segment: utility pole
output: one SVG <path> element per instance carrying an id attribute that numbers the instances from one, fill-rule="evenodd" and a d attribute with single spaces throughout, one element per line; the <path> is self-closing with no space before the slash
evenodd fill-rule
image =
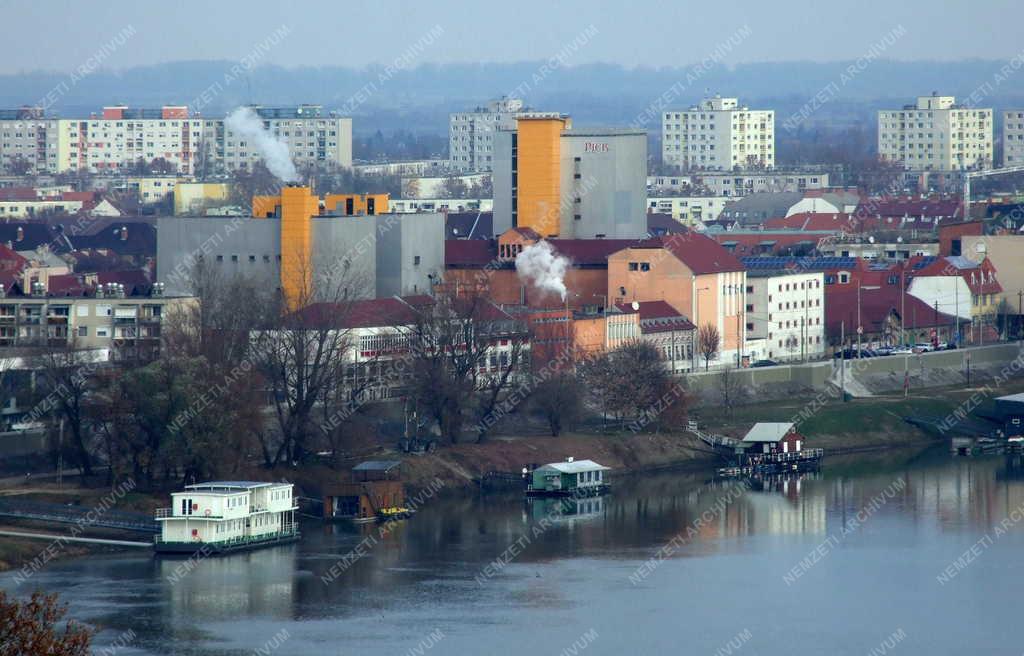
<path id="1" fill-rule="evenodd" d="M 1024 347 L 1024 315 L 1024 298 L 1024 290 L 1020 290 L 1018 293 L 1019 305 L 1018 310 L 1017 329 L 1019 344 L 1020 346 Z"/>
<path id="2" fill-rule="evenodd" d="M 58 456 L 58 485 L 59 489 L 62 489 L 63 474 L 63 445 L 64 423 L 64 419 L 63 416 L 60 420 L 59 429 Z"/>
<path id="3" fill-rule="evenodd" d="M 900 300 L 901 304 L 900 315 L 900 345 L 906 345 L 905 334 L 905 298 L 906 294 L 905 289 L 905 262 L 901 262 L 900 267 Z"/>
<path id="4" fill-rule="evenodd" d="M 845 326 L 845 322 L 841 322 L 841 350 L 840 354 L 841 376 L 841 400 L 845 403 Z"/>
<path id="5" fill-rule="evenodd" d="M 858 281 L 857 293 L 857 358 L 860 359 L 861 355 L 861 337 L 862 331 L 861 304 L 861 286 L 860 281 Z"/>

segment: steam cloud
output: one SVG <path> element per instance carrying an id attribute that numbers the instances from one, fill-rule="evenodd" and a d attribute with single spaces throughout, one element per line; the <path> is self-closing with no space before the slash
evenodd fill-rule
<path id="1" fill-rule="evenodd" d="M 520 278 L 531 282 L 540 289 L 557 293 L 563 301 L 566 297 L 567 289 L 564 280 L 570 261 L 565 257 L 556 253 L 553 247 L 547 241 L 539 241 L 520 252 L 516 258 L 516 265 L 517 273 Z"/>
<path id="2" fill-rule="evenodd" d="M 269 171 L 278 178 L 285 182 L 299 181 L 299 177 L 295 166 L 290 157 L 287 145 L 275 137 L 263 128 L 262 121 L 252 109 L 247 107 L 239 107 L 224 119 L 227 128 L 245 139 L 258 150 Z"/>

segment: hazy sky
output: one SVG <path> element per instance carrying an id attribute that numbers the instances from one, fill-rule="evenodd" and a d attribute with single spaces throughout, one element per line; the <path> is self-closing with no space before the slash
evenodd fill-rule
<path id="1" fill-rule="evenodd" d="M 751 31 L 723 60 L 727 62 L 855 59 L 896 28 L 904 32 L 882 55 L 900 60 L 982 58 L 1007 60 L 1024 50 L 1018 38 L 1024 7 L 1020 0 L 749 0 L 684 2 L 509 0 L 461 2 L 450 0 L 392 1 L 249 0 L 241 2 L 219 0 L 156 2 L 116 0 L 0 0 L 5 47 L 0 73 L 42 70 L 70 71 L 101 51 L 103 67 L 117 68 L 187 59 L 242 59 L 284 25 L 288 35 L 260 56 L 260 61 L 281 65 L 339 65 L 355 67 L 390 62 L 419 40 L 418 62 L 501 62 L 543 59 L 565 51 L 567 64 L 613 62 L 628 66 L 686 64 L 698 61 L 747 25 Z M 114 50 L 103 46 L 125 28 L 135 34 Z M 440 38 L 423 40 L 433 27 L 440 26 Z"/>

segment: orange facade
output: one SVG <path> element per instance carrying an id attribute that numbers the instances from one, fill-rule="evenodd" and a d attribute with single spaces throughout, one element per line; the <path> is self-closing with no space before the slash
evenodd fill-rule
<path id="1" fill-rule="evenodd" d="M 451 286 L 457 285 L 462 290 L 488 291 L 490 300 L 500 305 L 525 305 L 532 308 L 545 308 L 564 307 L 566 302 L 561 300 L 557 294 L 541 290 L 519 277 L 514 268 L 504 266 L 496 268 L 450 269 L 446 271 L 446 282 Z M 568 290 L 567 301 L 570 309 L 581 310 L 586 306 L 604 307 L 607 284 L 607 269 L 580 269 L 572 268 L 566 273 L 565 282 Z"/>
<path id="2" fill-rule="evenodd" d="M 516 154 L 517 168 L 515 226 L 522 228 L 531 228 L 544 237 L 557 237 L 560 231 L 561 171 L 561 133 L 566 127 L 566 120 L 558 118 L 518 119 Z"/>
<path id="3" fill-rule="evenodd" d="M 634 301 L 665 301 L 677 309 L 698 326 L 710 324 L 720 330 L 722 351 L 739 349 L 745 331 L 745 278 L 742 271 L 695 274 L 678 258 L 665 248 L 628 248 L 611 255 L 608 261 L 608 294 L 611 303 L 628 303 Z"/>
<path id="4" fill-rule="evenodd" d="M 282 292 L 289 307 L 295 309 L 308 301 L 311 295 L 312 275 L 312 218 L 318 214 L 319 200 L 308 187 L 284 187 L 280 196 L 281 214 L 281 262 L 280 279 Z"/>

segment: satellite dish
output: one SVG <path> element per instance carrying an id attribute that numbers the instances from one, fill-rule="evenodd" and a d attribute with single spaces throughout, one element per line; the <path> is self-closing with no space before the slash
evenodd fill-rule
<path id="1" fill-rule="evenodd" d="M 640 308 L 640 303 L 636 301 L 632 301 L 631 306 L 634 311 L 638 311 Z"/>

